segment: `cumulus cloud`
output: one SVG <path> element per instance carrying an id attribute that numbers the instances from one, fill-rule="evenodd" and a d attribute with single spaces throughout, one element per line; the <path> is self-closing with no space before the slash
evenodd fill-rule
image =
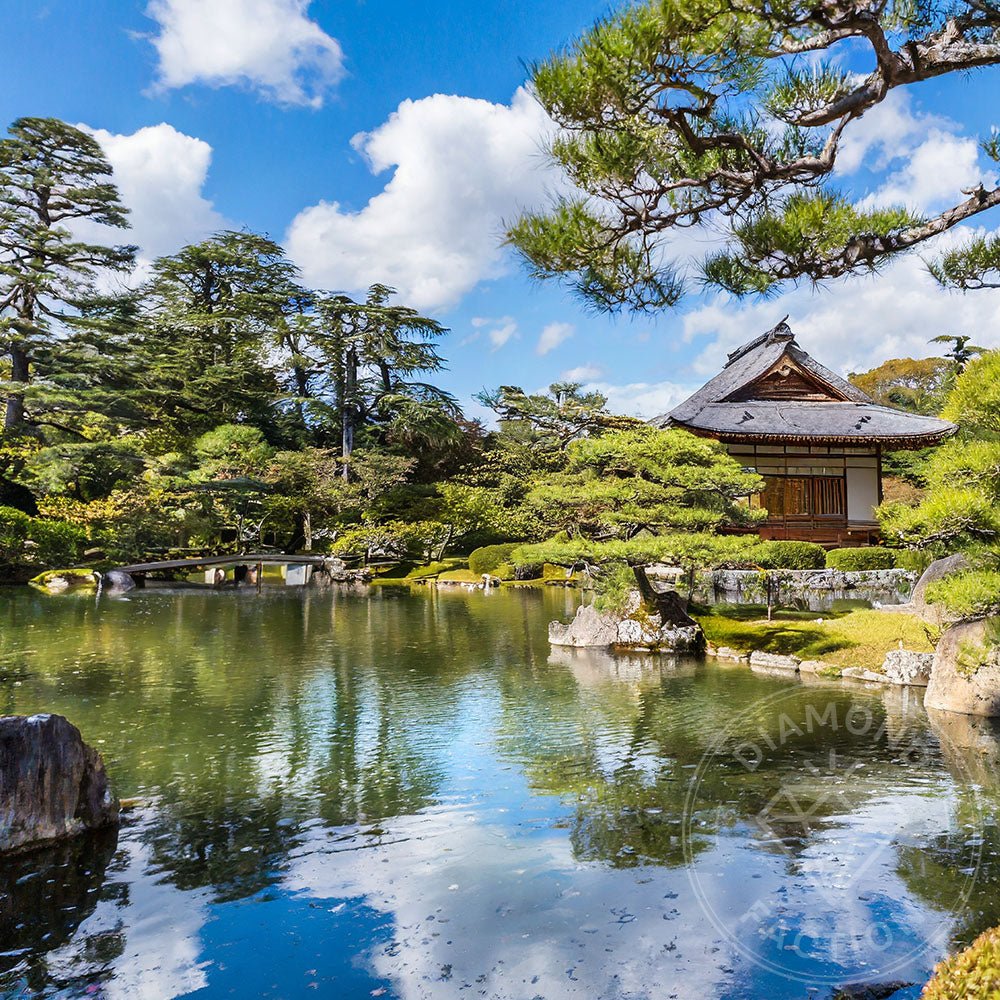
<path id="1" fill-rule="evenodd" d="M 554 322 L 546 326 L 542 331 L 536 347 L 536 354 L 543 356 L 554 350 L 574 334 L 575 330 L 573 325 L 562 322 Z"/>
<path id="2" fill-rule="evenodd" d="M 593 381 L 600 378 L 603 374 L 603 369 L 595 365 L 589 364 L 585 364 L 567 370 L 562 373 L 561 378 L 563 381 L 580 383 Z"/>
<path id="3" fill-rule="evenodd" d="M 684 384 L 667 381 L 657 382 L 637 382 L 625 384 L 615 384 L 604 381 L 595 380 L 586 382 L 583 386 L 583 390 L 601 392 L 608 400 L 608 409 L 613 413 L 647 419 L 666 413 L 693 393 L 698 386 L 694 384 Z"/>
<path id="4" fill-rule="evenodd" d="M 437 94 L 420 100 L 406 100 L 378 129 L 356 136 L 353 143 L 375 174 L 394 170 L 384 188 L 357 211 L 327 200 L 303 210 L 291 223 L 286 241 L 290 252 L 312 286 L 358 292 L 377 279 L 397 288 L 404 300 L 423 311 L 449 308 L 480 281 L 501 276 L 508 264 L 502 245 L 503 224 L 524 208 L 538 203 L 559 180 L 540 155 L 545 134 L 552 130 L 551 122 L 527 90 L 519 88 L 509 106 L 461 96 Z"/>
<path id="5" fill-rule="evenodd" d="M 340 44 L 307 16 L 309 0 L 150 0 L 145 13 L 160 26 L 158 33 L 150 38 L 158 56 L 158 75 L 154 89 L 164 91 L 199 82 L 214 87 L 233 85 L 246 87 L 279 104 L 321 107 L 328 93 L 343 76 L 343 54 Z"/>
<path id="6" fill-rule="evenodd" d="M 961 125 L 947 118 L 915 108 L 910 94 L 897 90 L 848 129 L 843 139 L 837 161 L 836 176 L 847 177 L 865 168 L 876 174 L 887 173 L 880 186 L 861 200 L 861 207 L 903 205 L 919 212 L 937 209 L 946 203 L 961 200 L 961 190 L 977 183 L 982 177 L 978 141 L 973 137 L 961 134 Z"/>
<path id="7" fill-rule="evenodd" d="M 933 128 L 924 141 L 913 149 L 902 168 L 890 175 L 886 182 L 861 202 L 862 207 L 903 205 L 919 212 L 936 209 L 946 204 L 964 200 L 963 190 L 972 187 L 982 179 L 982 172 L 979 163 L 979 148 L 976 140 Z"/>
<path id="8" fill-rule="evenodd" d="M 824 363 L 842 373 L 869 370 L 890 357 L 925 357 L 939 353 L 940 347 L 928 342 L 939 334 L 967 334 L 983 346 L 1000 347 L 1000 298 L 986 292 L 956 293 L 943 290 L 928 273 L 921 258 L 909 255 L 896 261 L 878 277 L 856 277 L 817 291 L 802 286 L 774 300 L 741 304 L 721 296 L 687 314 L 682 321 L 685 340 L 706 342 L 692 366 L 701 377 L 717 372 L 729 351 L 776 324 L 785 315 L 800 344 Z M 935 246 L 939 250 L 969 237 L 971 230 L 960 227 Z"/>
<path id="9" fill-rule="evenodd" d="M 911 93 L 898 89 L 891 92 L 884 101 L 869 111 L 846 130 L 839 149 L 835 172 L 840 175 L 854 174 L 864 166 L 876 171 L 886 169 L 892 161 L 904 157 L 932 129 L 952 132 L 957 130 L 957 124 L 942 116 L 914 109 Z"/>
<path id="10" fill-rule="evenodd" d="M 169 124 L 162 123 L 140 129 L 130 134 L 120 134 L 80 125 L 99 142 L 114 170 L 114 178 L 124 203 L 130 210 L 131 229 L 121 238 L 139 246 L 143 257 L 150 258 L 174 252 L 182 245 L 205 237 L 226 225 L 226 220 L 203 194 L 212 156 L 212 148 L 206 141 L 182 133 Z M 101 237 L 107 239 L 106 230 Z"/>

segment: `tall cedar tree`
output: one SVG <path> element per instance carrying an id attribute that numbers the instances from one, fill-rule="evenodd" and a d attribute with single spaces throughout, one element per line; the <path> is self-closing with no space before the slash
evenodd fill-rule
<path id="1" fill-rule="evenodd" d="M 143 290 L 146 330 L 144 348 L 150 421 L 172 428 L 179 435 L 204 432 L 221 423 L 252 422 L 273 437 L 280 419 L 281 388 L 275 360 L 289 317 L 297 314 L 308 297 L 297 281 L 299 274 L 280 246 L 263 236 L 248 232 L 224 231 L 154 262 L 151 278 Z"/>
<path id="2" fill-rule="evenodd" d="M 0 344 L 9 361 L 4 420 L 5 435 L 16 436 L 43 422 L 41 414 L 35 411 L 29 397 L 35 362 L 43 351 L 49 356 L 49 368 L 60 369 L 51 359 L 61 338 L 78 319 L 80 308 L 94 293 L 95 281 L 101 273 L 127 271 L 133 266 L 135 247 L 110 246 L 81 239 L 79 233 L 96 225 L 119 229 L 128 228 L 127 213 L 112 182 L 112 169 L 94 138 L 54 118 L 21 118 L 13 123 L 6 138 L 0 141 Z"/>
<path id="3" fill-rule="evenodd" d="M 784 282 L 806 279 L 816 282 L 878 268 L 892 258 L 1000 203 L 1000 187 L 958 190 L 948 208 L 926 218 L 900 206 L 871 209 L 853 203 L 830 183 L 841 145 L 854 123 L 899 88 L 1000 62 L 1000 7 L 974 0 L 874 0 L 870 3 L 738 0 L 645 0 L 603 20 L 566 49 L 533 68 L 532 81 L 539 99 L 558 127 L 550 156 L 577 192 L 560 198 L 548 212 L 527 214 L 514 224 L 508 235 L 538 277 L 560 276 L 600 309 L 654 309 L 677 304 L 686 290 L 685 274 L 671 263 L 670 235 L 701 225 L 724 235 L 725 245 L 702 256 L 701 279 L 736 294 L 770 292 Z M 991 242 L 945 259 L 937 269 L 941 280 L 970 288 L 985 269 L 997 276 L 1000 251 Z M 1000 138 L 995 134 L 981 147 L 989 158 L 1000 161 Z"/>
<path id="4" fill-rule="evenodd" d="M 363 304 L 342 295 L 319 295 L 316 321 L 311 329 L 307 351 L 314 388 L 313 392 L 339 429 L 344 478 L 349 478 L 349 465 L 359 432 L 368 427 L 384 439 L 393 435 L 412 445 L 460 439 L 462 432 L 456 421 L 461 414 L 453 398 L 446 392 L 416 376 L 445 368 L 433 342 L 447 331 L 437 322 L 419 314 L 413 309 L 391 303 L 392 289 L 378 284 L 372 286 Z"/>

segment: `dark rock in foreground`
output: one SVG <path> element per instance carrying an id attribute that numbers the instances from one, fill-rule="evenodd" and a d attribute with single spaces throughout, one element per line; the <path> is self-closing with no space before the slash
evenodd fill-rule
<path id="1" fill-rule="evenodd" d="M 118 823 L 119 801 L 112 795 L 103 761 L 97 752 L 85 744 L 78 729 L 60 715 L 0 716 L 0 852 L 26 848 Z"/>

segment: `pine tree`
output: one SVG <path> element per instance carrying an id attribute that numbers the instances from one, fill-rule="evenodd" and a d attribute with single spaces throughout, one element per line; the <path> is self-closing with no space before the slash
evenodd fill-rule
<path id="1" fill-rule="evenodd" d="M 11 125 L 8 137 L 0 141 L 0 343 L 9 363 L 4 422 L 5 433 L 14 437 L 43 422 L 41 394 L 37 408 L 31 395 L 34 367 L 42 351 L 47 352 L 52 375 L 67 367 L 58 361 L 59 346 L 79 317 L 79 307 L 93 295 L 99 275 L 131 269 L 135 248 L 94 243 L 80 235 L 95 227 L 128 228 L 127 214 L 112 180 L 112 169 L 95 139 L 78 129 L 51 118 L 20 118 Z"/>
<path id="2" fill-rule="evenodd" d="M 995 4 L 963 0 L 938 5 L 928 0 L 760 3 L 755 0 L 645 0 L 603 20 L 571 45 L 534 68 L 531 79 L 540 101 L 559 128 L 549 152 L 576 193 L 560 198 L 548 212 L 526 214 L 512 226 L 508 235 L 537 277 L 561 277 L 598 308 L 656 309 L 676 304 L 686 292 L 686 275 L 672 263 L 671 237 L 694 226 L 722 234 L 726 245 L 701 255 L 701 279 L 736 294 L 771 292 L 785 282 L 825 280 L 867 271 L 1000 203 L 1000 187 L 956 191 L 951 205 L 928 218 L 898 206 L 870 209 L 854 203 L 830 182 L 842 143 L 854 123 L 896 91 L 935 78 L 1000 63 L 1000 11 Z M 1000 138 L 983 142 L 985 155 L 1000 162 Z M 942 270 L 954 283 L 964 280 L 957 260 Z"/>

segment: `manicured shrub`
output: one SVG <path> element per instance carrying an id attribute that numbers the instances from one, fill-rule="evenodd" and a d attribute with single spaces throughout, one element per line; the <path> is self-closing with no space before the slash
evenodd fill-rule
<path id="1" fill-rule="evenodd" d="M 934 555 L 926 550 L 914 549 L 895 549 L 894 553 L 897 567 L 904 570 L 914 573 L 919 577 L 934 560 Z"/>
<path id="2" fill-rule="evenodd" d="M 983 933 L 965 950 L 941 963 L 936 967 L 934 975 L 921 994 L 922 1000 L 986 1000 L 1000 996 L 1000 929 L 994 928 Z"/>
<path id="3" fill-rule="evenodd" d="M 32 519 L 26 514 L 19 510 L 9 507 L 0 507 L 0 563 L 16 563 L 22 560 L 25 554 L 27 541 L 29 536 L 29 529 Z"/>
<path id="4" fill-rule="evenodd" d="M 848 572 L 854 572 L 891 569 L 895 567 L 896 563 L 895 553 L 889 549 L 878 547 L 865 547 L 861 548 L 840 548 L 831 550 L 826 553 L 826 564 L 827 568 Z"/>
<path id="5" fill-rule="evenodd" d="M 468 559 L 469 569 L 475 574 L 479 576 L 485 573 L 493 574 L 497 567 L 510 561 L 511 554 L 519 543 L 505 543 L 484 546 L 473 550 Z"/>
<path id="6" fill-rule="evenodd" d="M 811 542 L 774 540 L 762 542 L 752 547 L 748 553 L 749 560 L 764 569 L 783 569 L 798 570 L 821 569 L 826 566 L 826 553 L 822 546 Z"/>
<path id="7" fill-rule="evenodd" d="M 36 561 L 48 566 L 57 567 L 66 566 L 75 562 L 79 559 L 86 542 L 86 533 L 78 526 L 64 522 L 36 518 L 31 520 L 29 527 L 29 538 L 36 546 L 34 557 Z"/>
<path id="8" fill-rule="evenodd" d="M 515 580 L 515 570 L 512 564 L 508 562 L 504 562 L 497 566 L 492 573 L 493 576 L 503 581 Z"/>

